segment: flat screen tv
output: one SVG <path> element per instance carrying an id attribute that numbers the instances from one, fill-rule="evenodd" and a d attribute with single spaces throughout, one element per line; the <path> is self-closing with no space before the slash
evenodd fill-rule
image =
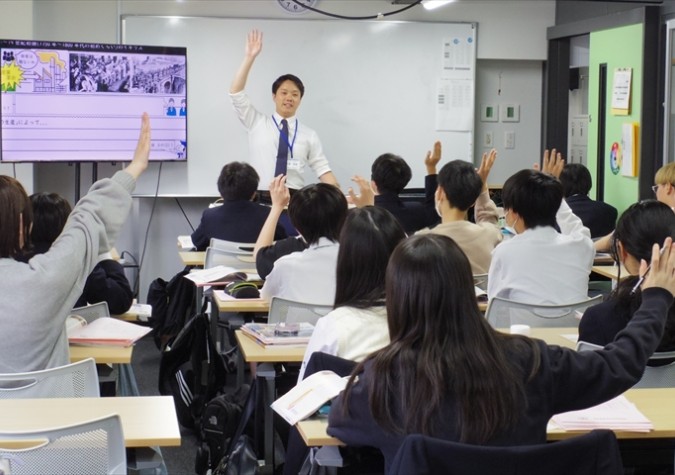
<path id="1" fill-rule="evenodd" d="M 131 160 L 138 137 L 141 113 L 146 112 L 151 116 L 152 142 L 150 157 L 152 161 L 179 161 L 187 159 L 187 77 L 186 48 L 150 46 L 20 40 L 0 40 L 0 140 L 0 162 L 114 162 Z"/>

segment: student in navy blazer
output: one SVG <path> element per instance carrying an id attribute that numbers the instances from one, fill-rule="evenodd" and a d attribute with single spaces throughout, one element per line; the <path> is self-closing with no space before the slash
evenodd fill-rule
<path id="1" fill-rule="evenodd" d="M 251 165 L 241 162 L 230 162 L 222 168 L 218 181 L 218 189 L 223 201 L 222 205 L 207 209 L 203 212 L 200 224 L 191 236 L 193 244 L 197 250 L 202 251 L 208 247 L 211 238 L 215 238 L 235 242 L 251 243 L 255 242 L 271 208 L 252 201 L 258 188 L 259 176 Z M 282 239 L 286 237 L 286 233 L 281 225 L 277 225 L 275 230 L 274 239 Z"/>
<path id="2" fill-rule="evenodd" d="M 583 164 L 577 163 L 565 164 L 560 176 L 560 180 L 563 186 L 564 198 L 575 215 L 579 217 L 584 225 L 589 228 L 592 240 L 604 236 L 613 231 L 617 217 L 617 209 L 610 205 L 601 201 L 594 201 L 588 195 L 592 186 L 592 180 L 590 172 Z"/>

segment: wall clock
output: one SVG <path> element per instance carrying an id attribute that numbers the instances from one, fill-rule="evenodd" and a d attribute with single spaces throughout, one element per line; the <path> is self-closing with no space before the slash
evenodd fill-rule
<path id="1" fill-rule="evenodd" d="M 294 14 L 300 14 L 305 13 L 309 10 L 304 6 L 314 7 L 319 0 L 298 0 L 299 4 L 291 0 L 277 0 L 277 2 L 287 13 Z"/>

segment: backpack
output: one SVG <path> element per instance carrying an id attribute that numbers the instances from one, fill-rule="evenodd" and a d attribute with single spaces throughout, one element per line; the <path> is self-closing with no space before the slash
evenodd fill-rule
<path id="1" fill-rule="evenodd" d="M 208 468 L 213 469 L 223 457 L 227 448 L 236 432 L 242 416 L 243 409 L 250 391 L 250 386 L 245 384 L 236 389 L 216 396 L 207 403 L 202 414 L 200 429 L 201 438 L 203 442 L 197 453 L 195 468 L 196 473 L 206 473 Z"/>
<path id="2" fill-rule="evenodd" d="M 211 336 L 208 315 L 200 313 L 190 319 L 173 341 L 168 344 L 161 355 L 159 373 L 159 394 L 173 396 L 174 402 L 179 423 L 190 430 L 199 428 L 204 407 L 224 386 L 226 382 L 226 368 L 222 357 L 218 352 Z"/>
<path id="3" fill-rule="evenodd" d="M 184 327 L 186 321 L 193 312 L 195 297 L 195 288 L 194 283 L 184 277 L 191 268 L 187 267 L 175 275 L 168 283 L 159 277 L 150 283 L 146 302 L 152 306 L 151 318 L 153 330 L 152 334 L 156 345 L 160 349 Z"/>

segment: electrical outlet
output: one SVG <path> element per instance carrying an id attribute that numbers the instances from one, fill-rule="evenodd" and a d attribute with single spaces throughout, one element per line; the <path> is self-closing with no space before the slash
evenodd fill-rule
<path id="1" fill-rule="evenodd" d="M 484 133 L 483 140 L 483 146 L 486 148 L 493 148 L 494 146 L 494 135 L 492 131 L 489 131 Z"/>
<path id="2" fill-rule="evenodd" d="M 506 131 L 504 134 L 504 145 L 505 149 L 514 149 L 515 147 L 515 132 L 513 131 Z"/>

